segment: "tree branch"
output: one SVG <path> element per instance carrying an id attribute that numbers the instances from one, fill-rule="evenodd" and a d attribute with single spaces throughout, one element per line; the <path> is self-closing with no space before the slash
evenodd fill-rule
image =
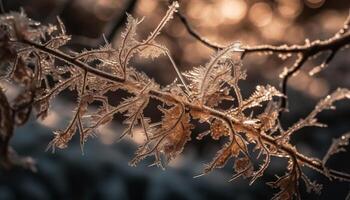
<path id="1" fill-rule="evenodd" d="M 188 100 L 180 99 L 172 94 L 168 92 L 159 91 L 159 90 L 150 89 L 148 94 L 154 98 L 162 100 L 166 102 L 172 102 L 176 104 L 184 105 L 186 109 L 192 110 L 201 113 L 210 115 L 225 122 L 232 123 L 236 130 L 241 130 L 244 132 L 252 134 L 261 137 L 262 141 L 275 147 L 280 151 L 285 153 L 287 155 L 292 155 L 299 161 L 309 167 L 319 172 L 324 175 L 329 175 L 325 173 L 326 170 L 319 159 L 307 157 L 297 151 L 292 145 L 288 144 L 281 144 L 277 141 L 271 136 L 258 132 L 255 128 L 248 124 L 246 124 L 239 119 L 231 115 L 228 115 L 215 109 L 208 107 L 204 105 L 199 105 L 192 103 Z M 29 45 L 38 50 L 44 53 L 50 54 L 54 56 L 58 59 L 67 63 L 69 63 L 88 72 L 97 76 L 118 84 L 122 84 L 136 94 L 143 89 L 142 85 L 136 85 L 132 83 L 127 80 L 122 79 L 113 75 L 94 68 L 87 64 L 76 60 L 62 52 L 48 48 L 43 45 L 39 44 L 26 40 L 21 43 Z M 337 171 L 333 170 L 331 171 L 335 173 L 330 173 L 330 177 L 341 180 L 350 180 L 350 177 Z"/>
<path id="2" fill-rule="evenodd" d="M 285 109 L 287 105 L 287 85 L 288 81 L 296 72 L 300 70 L 307 60 L 311 58 L 315 55 L 326 51 L 330 51 L 330 55 L 324 60 L 324 64 L 328 64 L 334 57 L 338 50 L 344 47 L 350 43 L 350 34 L 349 30 L 350 22 L 350 14 L 344 23 L 342 28 L 335 34 L 331 37 L 327 39 L 323 40 L 316 40 L 310 43 L 307 43 L 303 45 L 280 45 L 282 46 L 266 45 L 250 46 L 246 45 L 241 47 L 244 51 L 242 58 L 246 55 L 264 52 L 269 52 L 287 54 L 297 54 L 298 57 L 291 68 L 289 68 L 283 76 L 281 82 L 281 87 L 282 93 L 286 96 L 281 98 L 281 108 Z M 180 11 L 176 14 L 184 25 L 188 33 L 200 42 L 206 46 L 214 50 L 220 50 L 224 48 L 223 46 L 209 42 L 207 39 L 202 36 L 193 28 L 184 14 L 183 15 Z"/>

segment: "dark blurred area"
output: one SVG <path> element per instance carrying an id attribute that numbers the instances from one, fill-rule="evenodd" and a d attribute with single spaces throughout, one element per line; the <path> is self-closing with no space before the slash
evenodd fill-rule
<path id="1" fill-rule="evenodd" d="M 205 163 L 209 162 L 222 143 L 209 140 L 197 141 L 193 139 L 186 147 L 182 155 L 171 163 L 165 171 L 155 167 L 147 167 L 147 160 L 136 167 L 127 166 L 137 146 L 144 139 L 135 137 L 116 143 L 116 138 L 122 131 L 122 125 L 116 121 L 113 125 L 99 130 L 99 137 L 88 140 L 83 156 L 79 144 L 79 138 L 75 138 L 67 149 L 58 151 L 54 154 L 44 151 L 53 136 L 52 131 L 64 127 L 71 117 L 74 104 L 74 96 L 68 93 L 62 93 L 55 101 L 48 118 L 43 121 L 30 120 L 25 126 L 16 129 L 12 144 L 19 154 L 31 156 L 37 161 L 38 172 L 34 173 L 20 168 L 9 171 L 0 171 L 0 200 L 25 199 L 126 199 L 132 200 L 153 199 L 165 200 L 176 199 L 237 199 L 241 200 L 270 199 L 275 191 L 264 183 L 275 180 L 275 175 L 283 175 L 287 165 L 284 159 L 273 159 L 265 175 L 249 187 L 249 180 L 240 179 L 232 182 L 228 182 L 233 172 L 231 162 L 223 169 L 219 169 L 210 174 L 197 178 L 192 177 L 201 173 Z M 306 40 L 325 39 L 331 36 L 340 29 L 349 13 L 350 0 L 184 0 L 179 2 L 181 11 L 199 33 L 210 41 L 225 45 L 238 41 L 248 45 L 271 44 L 304 44 Z M 3 0 L 5 11 L 18 11 L 22 8 L 29 17 L 46 24 L 56 24 L 56 16 L 60 17 L 66 26 L 68 34 L 72 34 L 72 41 L 66 46 L 75 50 L 89 49 L 104 45 L 103 33 L 113 46 L 118 47 L 119 35 L 124 28 L 126 11 L 138 18 L 146 17 L 138 28 L 140 38 L 144 38 L 155 28 L 168 8 L 168 2 L 160 0 Z M 320 64 L 320 59 L 316 58 L 309 61 L 298 74 L 289 81 L 289 112 L 283 115 L 282 124 L 284 129 L 307 115 L 313 108 L 317 101 L 339 87 L 350 88 L 350 50 L 346 49 L 337 53 L 328 67 L 314 77 L 307 74 L 312 67 Z M 306 128 L 298 132 L 291 140 L 303 154 L 322 158 L 334 138 L 350 131 L 350 102 L 343 101 L 336 104 L 338 110 L 324 111 L 319 116 L 320 121 L 328 124 L 328 128 Z M 214 51 L 192 37 L 178 18 L 174 17 L 157 40 L 168 48 L 181 70 L 185 71 L 207 62 Z M 264 84 L 279 86 L 279 75 L 285 66 L 291 66 L 295 57 L 284 59 L 276 55 L 256 55 L 248 55 L 243 62 L 248 74 L 247 80 L 240 83 L 243 94 L 247 98 L 257 85 Z M 330 182 L 323 176 L 314 171 L 306 171 L 310 178 L 323 184 L 322 195 L 308 194 L 302 184 L 301 189 L 303 199 L 345 199 L 350 190 L 349 183 L 336 181 Z M 156 60 L 134 60 L 135 67 L 143 71 L 163 85 L 171 83 L 176 76 L 167 58 L 163 57 Z M 330 160 L 329 166 L 350 173 L 350 160 L 349 153 L 341 153 Z M 157 117 L 157 113 L 150 111 L 146 115 Z M 8 93 L 15 92 L 8 88 Z M 197 132 L 204 128 L 199 127 Z"/>

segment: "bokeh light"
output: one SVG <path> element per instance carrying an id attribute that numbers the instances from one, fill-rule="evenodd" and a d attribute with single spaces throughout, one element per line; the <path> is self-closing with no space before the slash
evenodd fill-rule
<path id="1" fill-rule="evenodd" d="M 311 8 L 318 8 L 322 6 L 325 2 L 325 0 L 305 0 L 306 5 Z"/>
<path id="2" fill-rule="evenodd" d="M 224 0 L 219 3 L 219 12 L 225 20 L 228 20 L 230 24 L 234 24 L 239 22 L 245 17 L 247 10 L 247 5 L 245 1 L 243 0 Z"/>
<path id="3" fill-rule="evenodd" d="M 269 4 L 263 2 L 260 2 L 256 3 L 252 6 L 251 7 L 249 11 L 249 18 L 252 23 L 256 26 L 258 27 L 262 27 L 267 25 L 272 21 L 272 17 L 273 15 L 271 7 L 270 8 Z"/>
<path id="4" fill-rule="evenodd" d="M 299 1 L 301 0 L 277 0 L 277 8 L 280 15 L 286 18 L 294 18 L 298 16 L 302 11 L 303 7 L 303 4 Z"/>

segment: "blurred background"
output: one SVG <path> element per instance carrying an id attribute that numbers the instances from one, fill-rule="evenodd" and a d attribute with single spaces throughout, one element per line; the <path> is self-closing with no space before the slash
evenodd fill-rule
<path id="1" fill-rule="evenodd" d="M 32 156 L 37 162 L 38 171 L 34 173 L 21 169 L 14 169 L 10 171 L 0 171 L 0 200 L 23 199 L 160 199 L 237 199 L 241 200 L 270 199 L 275 191 L 266 185 L 266 182 L 275 180 L 275 175 L 283 175 L 286 168 L 286 161 L 281 159 L 273 159 L 265 175 L 249 187 L 247 180 L 240 179 L 233 182 L 228 182 L 232 174 L 232 161 L 224 168 L 199 178 L 192 178 L 202 172 L 205 163 L 209 162 L 222 143 L 206 139 L 202 141 L 192 140 L 186 147 L 183 154 L 169 164 L 165 171 L 154 167 L 147 167 L 147 160 L 136 167 L 127 166 L 137 145 L 142 142 L 144 138 L 134 137 L 116 143 L 115 139 L 122 131 L 122 125 L 117 121 L 112 125 L 99 130 L 99 137 L 89 140 L 85 145 L 85 155 L 81 154 L 78 137 L 72 141 L 67 149 L 58 151 L 54 155 L 44 150 L 53 136 L 52 131 L 65 126 L 72 115 L 75 100 L 72 94 L 65 92 L 56 99 L 48 118 L 42 121 L 31 120 L 25 126 L 17 128 L 12 144 L 19 154 Z M 187 18 L 195 30 L 210 41 L 223 45 L 238 41 L 245 45 L 274 44 L 304 44 L 306 37 L 310 40 L 329 38 L 340 29 L 349 13 L 350 0 L 187 0 L 179 1 L 181 11 Z M 18 11 L 22 8 L 29 17 L 46 24 L 56 24 L 56 16 L 60 16 L 73 40 L 67 45 L 67 49 L 81 50 L 95 48 L 104 44 L 103 35 L 117 48 L 120 34 L 124 27 L 127 12 L 138 18 L 145 17 L 138 29 L 140 38 L 145 38 L 155 27 L 167 10 L 168 1 L 158 0 L 3 0 L 5 11 Z M 350 50 L 346 49 L 338 52 L 327 68 L 312 78 L 307 74 L 312 67 L 320 64 L 325 54 L 308 62 L 298 74 L 289 81 L 289 113 L 285 114 L 282 120 L 283 127 L 287 127 L 308 114 L 313 108 L 317 101 L 338 87 L 350 87 Z M 350 131 L 350 103 L 345 101 L 336 104 L 338 110 L 322 112 L 319 116 L 320 121 L 328 124 L 328 128 L 305 128 L 293 137 L 292 141 L 302 153 L 322 158 L 334 138 Z M 175 17 L 166 27 L 157 40 L 168 48 L 181 70 L 185 71 L 208 61 L 209 57 L 215 51 L 205 46 L 189 35 L 179 18 Z M 291 66 L 295 57 L 285 58 L 275 55 L 263 55 L 255 54 L 246 56 L 243 62 L 248 74 L 247 80 L 240 83 L 244 96 L 248 97 L 257 84 L 269 84 L 278 87 L 280 80 L 278 76 L 285 66 Z M 301 189 L 303 199 L 345 199 L 350 189 L 350 183 L 330 182 L 316 172 L 306 170 L 311 179 L 324 184 L 321 196 L 306 193 L 303 185 Z M 143 71 L 163 85 L 171 83 L 176 75 L 166 57 L 155 60 L 134 60 L 135 67 Z M 350 172 L 350 160 L 349 153 L 341 153 L 330 160 L 329 165 L 339 170 Z M 157 117 L 157 113 L 150 111 L 145 115 Z M 11 85 L 6 92 L 11 95 Z M 206 127 L 199 127 L 198 132 Z"/>

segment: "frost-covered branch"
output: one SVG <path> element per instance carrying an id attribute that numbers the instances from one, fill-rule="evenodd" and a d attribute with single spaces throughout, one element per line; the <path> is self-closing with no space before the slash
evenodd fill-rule
<path id="1" fill-rule="evenodd" d="M 307 61 L 317 54 L 324 52 L 328 52 L 328 55 L 320 65 L 312 69 L 308 74 L 313 75 L 317 73 L 327 66 L 331 61 L 339 50 L 346 47 L 350 44 L 350 34 L 349 30 L 350 22 L 350 15 L 349 15 L 340 30 L 331 37 L 327 39 L 321 40 L 316 40 L 311 42 L 307 40 L 306 44 L 300 45 L 282 45 L 278 46 L 270 45 L 261 45 L 253 46 L 245 45 L 241 47 L 244 51 L 243 56 L 253 54 L 266 52 L 269 53 L 287 54 L 289 55 L 294 54 L 298 56 L 294 63 L 291 67 L 285 68 L 284 72 L 280 75 L 282 79 L 281 84 L 281 88 L 282 92 L 285 96 L 281 98 L 281 108 L 286 109 L 287 99 L 287 87 L 288 81 L 296 72 L 300 70 L 305 63 Z M 185 15 L 180 11 L 177 14 L 189 34 L 206 46 L 215 50 L 220 50 L 226 47 L 223 46 L 209 41 L 209 40 L 202 36 L 194 29 Z"/>
<path id="2" fill-rule="evenodd" d="M 317 187 L 303 174 L 301 166 L 305 166 L 319 172 L 332 180 L 350 181 L 350 175 L 333 169 L 328 169 L 320 159 L 306 156 L 299 152 L 291 142 L 289 136 L 304 126 L 317 124 L 316 115 L 323 109 L 331 108 L 334 101 L 349 98 L 349 89 L 339 89 L 319 103 L 310 115 L 285 131 L 279 126 L 278 114 L 280 109 L 275 101 L 284 95 L 274 87 L 258 85 L 255 92 L 247 99 L 241 94 L 240 83 L 245 80 L 247 75 L 241 60 L 243 52 L 238 42 L 215 53 L 206 64 L 196 67 L 185 73 L 181 73 L 166 48 L 156 42 L 157 37 L 179 7 L 175 1 L 159 24 L 147 38 L 141 41 L 136 38 L 136 28 L 141 22 L 129 16 L 125 32 L 121 33 L 122 42 L 117 50 L 108 45 L 95 50 L 67 53 L 60 50 L 71 39 L 66 33 L 63 23 L 59 20 L 58 27 L 39 25 L 26 17 L 23 13 L 11 13 L 0 17 L 1 33 L 0 42 L 5 53 L 1 64 L 9 67 L 1 78 L 20 86 L 23 92 L 16 98 L 13 106 L 8 102 L 4 93 L 0 93 L 0 102 L 1 148 L 4 156 L 9 156 L 8 144 L 15 127 L 24 124 L 32 111 L 36 112 L 38 117 L 45 118 L 54 97 L 66 89 L 76 91 L 78 96 L 74 114 L 64 130 L 54 131 L 54 137 L 48 146 L 54 150 L 67 148 L 73 137 L 79 135 L 82 152 L 85 141 L 101 126 L 112 122 L 115 114 L 121 114 L 124 118 L 125 131 L 119 134 L 119 139 L 136 134 L 143 134 L 146 139 L 139 147 L 130 165 L 135 165 L 146 157 L 154 156 L 154 165 L 162 167 L 180 154 L 194 133 L 192 130 L 195 126 L 194 120 L 208 124 L 210 129 L 196 137 L 200 139 L 207 134 L 213 140 L 225 139 L 227 141 L 204 170 L 203 175 L 226 165 L 228 160 L 233 159 L 234 179 L 241 176 L 250 179 L 251 184 L 258 178 L 262 176 L 269 165 L 272 157 L 281 157 L 288 160 L 287 173 L 271 185 L 281 190 L 275 197 L 283 197 L 287 195 L 292 198 L 298 193 L 298 185 L 301 178 L 311 188 Z M 163 87 L 153 79 L 133 68 L 131 60 L 136 55 L 143 59 L 156 58 L 166 54 L 181 79 L 181 83 L 173 83 Z M 144 111 L 149 105 L 150 99 L 158 99 L 158 110 L 162 118 L 155 122 L 146 116 Z M 107 93 L 123 90 L 131 95 L 124 99 L 119 102 L 110 102 Z M 265 106 L 264 112 L 247 114 L 249 109 Z M 265 157 L 257 170 L 254 166 L 254 160 L 258 161 L 261 154 Z M 230 101 L 233 106 L 229 108 L 221 108 L 224 101 Z M 248 146 L 252 146 L 260 153 L 256 158 Z M 97 101 L 101 103 L 96 109 L 91 109 L 92 104 Z M 144 133 L 136 133 L 135 127 L 141 127 Z M 52 80 L 52 84 L 47 84 L 48 77 Z"/>

